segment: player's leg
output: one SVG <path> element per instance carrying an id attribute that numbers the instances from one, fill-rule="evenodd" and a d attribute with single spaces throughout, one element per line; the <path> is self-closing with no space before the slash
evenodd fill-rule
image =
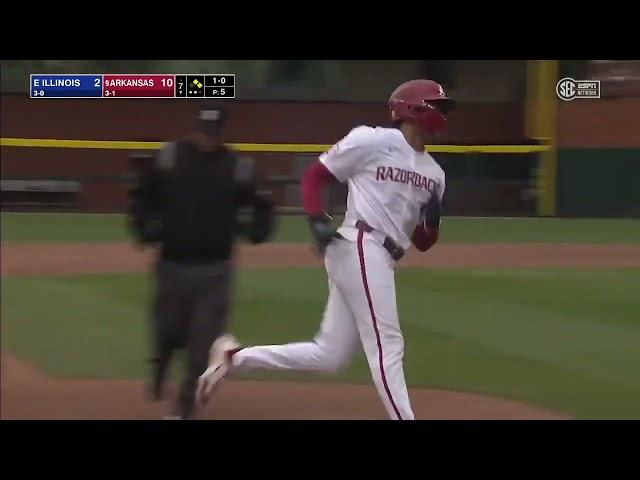
<path id="1" fill-rule="evenodd" d="M 406 385 L 403 366 L 404 342 L 400 327 L 396 305 L 394 270 L 389 261 L 388 254 L 384 248 L 360 232 L 357 243 L 352 245 L 352 257 L 343 263 L 343 268 L 350 271 L 350 275 L 344 275 L 345 281 L 340 282 L 340 289 L 349 300 L 349 304 L 354 314 L 362 343 L 377 390 L 391 419 L 401 419 L 405 420 L 414 418 Z"/>
<path id="2" fill-rule="evenodd" d="M 344 297 L 333 282 L 329 279 L 329 295 L 322 322 L 318 333 L 313 342 L 300 342 L 281 345 L 268 345 L 243 348 L 233 355 L 232 360 L 233 370 L 270 369 L 304 371 L 335 372 L 349 361 L 358 343 L 358 332 L 349 307 Z"/>
<path id="3" fill-rule="evenodd" d="M 341 261 L 340 254 L 341 250 L 332 244 L 327 250 L 325 257 L 325 263 L 329 272 L 329 295 L 320 329 L 313 341 L 292 343 L 281 345 L 269 345 L 240 348 L 235 339 L 227 335 L 221 336 L 211 347 L 208 368 L 200 378 L 198 384 L 197 396 L 200 402 L 206 402 L 214 388 L 225 378 L 229 371 L 245 371 L 255 369 L 301 371 L 334 372 L 347 363 L 358 346 L 359 336 L 353 315 L 347 301 L 337 287 L 331 274 L 331 265 L 338 265 Z"/>

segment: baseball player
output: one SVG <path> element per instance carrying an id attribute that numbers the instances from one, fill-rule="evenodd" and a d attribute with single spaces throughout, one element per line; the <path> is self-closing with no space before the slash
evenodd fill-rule
<path id="1" fill-rule="evenodd" d="M 440 207 L 445 188 L 445 174 L 423 146 L 446 128 L 446 115 L 455 105 L 439 84 L 430 80 L 413 80 L 400 85 L 392 94 L 389 100 L 393 128 L 358 126 L 325 153 L 305 173 L 302 183 L 303 202 L 314 241 L 323 254 L 328 277 L 329 296 L 320 330 L 312 342 L 242 348 L 232 335 L 223 335 L 214 342 L 210 351 L 209 366 L 199 379 L 197 396 L 200 402 L 206 402 L 213 388 L 230 372 L 263 369 L 333 372 L 346 365 L 360 342 L 363 346 L 377 391 L 391 419 L 406 420 L 414 418 L 403 372 L 404 343 L 397 312 L 394 274 L 396 264 L 412 244 L 420 251 L 427 251 L 439 238 Z M 336 232 L 323 210 L 323 189 L 333 179 L 348 184 L 347 212 L 340 228 Z"/>

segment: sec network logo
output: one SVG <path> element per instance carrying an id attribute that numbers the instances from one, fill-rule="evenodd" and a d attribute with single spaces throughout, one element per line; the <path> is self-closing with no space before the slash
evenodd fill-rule
<path id="1" fill-rule="evenodd" d="M 600 80 L 575 80 L 571 78 L 563 78 L 556 84 L 556 92 L 559 98 L 565 101 L 570 101 L 576 98 L 600 98 Z"/>

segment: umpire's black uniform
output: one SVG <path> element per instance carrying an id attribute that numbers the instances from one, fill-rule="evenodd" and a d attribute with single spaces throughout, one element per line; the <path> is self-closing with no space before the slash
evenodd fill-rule
<path id="1" fill-rule="evenodd" d="M 220 108 L 205 108 L 200 113 L 195 130 L 188 138 L 168 144 L 146 164 L 138 168 L 137 182 L 131 192 L 130 224 L 142 244 L 157 244 L 161 249 L 156 267 L 156 293 L 153 320 L 153 375 L 150 387 L 153 399 L 160 399 L 166 370 L 173 352 L 178 349 L 187 348 L 188 366 L 177 404 L 176 415 L 182 418 L 191 418 L 195 410 L 195 390 L 198 377 L 206 369 L 210 344 L 224 331 L 231 289 L 232 266 L 230 262 L 235 235 L 241 234 L 254 243 L 265 242 L 273 228 L 273 204 L 256 192 L 256 178 L 252 164 L 237 157 L 235 153 L 218 142 L 220 130 L 225 119 L 225 111 Z M 240 221 L 240 210 L 246 207 L 253 212 L 252 220 L 246 224 Z"/>

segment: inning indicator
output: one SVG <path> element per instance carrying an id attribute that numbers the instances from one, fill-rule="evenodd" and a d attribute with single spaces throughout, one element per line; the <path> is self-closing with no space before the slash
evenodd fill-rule
<path id="1" fill-rule="evenodd" d="M 223 98 L 235 98 L 235 74 L 192 75 L 154 74 L 134 75 L 128 74 L 116 75 L 110 74 L 90 75 L 84 74 L 66 75 L 32 74 L 30 78 L 30 98 L 204 98 L 208 97 Z"/>

